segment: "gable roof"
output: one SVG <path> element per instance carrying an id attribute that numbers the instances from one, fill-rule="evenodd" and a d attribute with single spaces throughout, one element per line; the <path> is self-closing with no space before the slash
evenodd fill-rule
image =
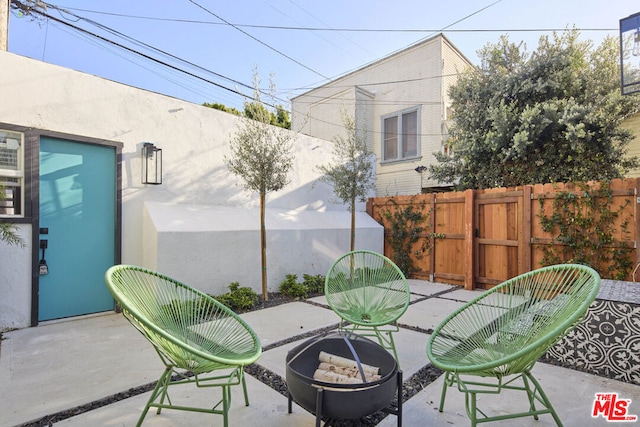
<path id="1" fill-rule="evenodd" d="M 429 38 L 420 40 L 406 47 L 400 49 L 388 55 L 366 64 L 359 68 L 346 73 L 339 77 L 321 85 L 293 97 L 291 101 L 304 96 L 312 92 L 325 87 L 331 86 L 338 82 L 377 65 L 382 62 L 389 60 L 404 54 L 409 51 L 423 46 L 432 42 L 437 39 L 441 39 L 443 43 L 449 46 L 453 50 L 465 61 L 471 66 L 474 64 L 442 33 L 439 33 Z"/>

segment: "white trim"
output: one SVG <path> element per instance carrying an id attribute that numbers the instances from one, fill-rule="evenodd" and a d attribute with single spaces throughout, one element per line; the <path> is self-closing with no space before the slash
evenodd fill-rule
<path id="1" fill-rule="evenodd" d="M 414 160 L 421 156 L 421 105 L 416 106 L 397 111 L 393 113 L 381 116 L 381 164 L 386 164 L 394 162 Z M 403 147 L 402 116 L 412 112 L 416 112 L 416 154 L 412 156 L 402 157 Z M 385 158 L 385 120 L 394 117 L 398 117 L 398 130 L 397 136 L 398 140 L 397 145 L 398 158 L 388 159 Z"/>

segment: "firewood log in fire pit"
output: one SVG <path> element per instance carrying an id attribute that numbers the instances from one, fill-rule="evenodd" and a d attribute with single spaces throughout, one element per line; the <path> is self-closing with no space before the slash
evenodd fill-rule
<path id="1" fill-rule="evenodd" d="M 313 376 L 315 380 L 339 384 L 362 384 L 365 382 L 377 381 L 381 379 L 380 368 L 364 364 L 360 364 L 365 381 L 364 382 L 357 362 L 353 360 L 321 351 L 318 358 L 320 363 Z"/>
<path id="2" fill-rule="evenodd" d="M 393 355 L 376 342 L 353 333 L 339 331 L 335 331 L 311 338 L 289 351 L 286 358 L 286 379 L 289 396 L 288 412 L 292 413 L 292 405 L 294 401 L 309 412 L 316 415 L 316 427 L 321 426 L 321 420 L 356 420 L 381 410 L 398 416 L 398 426 L 401 425 L 402 403 L 402 374 Z M 312 378 L 319 364 L 319 355 L 321 351 L 350 360 L 348 367 L 358 366 L 352 359 L 380 367 L 378 373 L 382 376 L 379 380 L 356 384 L 344 383 L 332 383 Z M 394 396 L 399 403 L 395 410 L 391 403 Z M 362 375 L 358 373 L 359 380 Z"/>

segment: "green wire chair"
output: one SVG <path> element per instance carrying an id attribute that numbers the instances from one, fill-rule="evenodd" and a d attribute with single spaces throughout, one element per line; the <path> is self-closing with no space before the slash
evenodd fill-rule
<path id="1" fill-rule="evenodd" d="M 465 406 L 472 426 L 485 422 L 530 416 L 537 420 L 540 414 L 551 414 L 558 426 L 562 425 L 561 421 L 531 370 L 538 359 L 581 321 L 597 295 L 600 285 L 600 277 L 596 271 L 586 266 L 565 264 L 542 268 L 510 279 L 490 289 L 454 312 L 435 328 L 427 343 L 427 354 L 433 365 L 445 371 L 439 411 L 443 411 L 447 387 L 454 385 L 465 394 Z M 477 394 L 499 394 L 503 389 L 525 391 L 529 401 L 529 411 L 505 415 L 489 416 L 477 407 Z M 490 377 L 494 380 L 482 380 Z M 538 408 L 536 402 L 542 405 Z"/>
<path id="2" fill-rule="evenodd" d="M 405 276 L 397 266 L 389 259 L 380 254 L 369 251 L 352 251 L 338 258 L 330 268 L 325 279 L 325 296 L 330 307 L 341 319 L 339 328 L 349 330 L 364 336 L 375 336 L 383 347 L 391 351 L 399 364 L 396 348 L 392 334 L 398 331 L 397 321 L 407 309 L 410 301 L 409 289 Z"/>
<path id="3" fill-rule="evenodd" d="M 165 370 L 158 381 L 136 425 L 141 425 L 149 409 L 154 406 L 159 414 L 163 408 L 210 413 L 223 415 L 224 427 L 228 426 L 228 415 L 231 397 L 231 386 L 242 384 L 245 404 L 249 403 L 243 367 L 254 362 L 260 357 L 262 350 L 260 342 L 253 330 L 235 313 L 208 295 L 161 274 L 137 266 L 117 265 L 106 271 L 105 280 L 110 291 L 122 309 L 124 315 L 152 344 L 165 366 Z M 195 382 L 197 387 L 221 387 L 222 397 L 212 408 L 197 408 L 172 404 L 168 394 L 168 386 Z"/>

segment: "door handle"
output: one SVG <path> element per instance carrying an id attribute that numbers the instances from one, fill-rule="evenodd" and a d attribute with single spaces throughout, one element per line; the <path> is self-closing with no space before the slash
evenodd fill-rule
<path id="1" fill-rule="evenodd" d="M 42 255 L 41 259 L 39 263 L 39 273 L 40 275 L 44 275 L 48 274 L 48 266 L 46 262 L 45 255 L 45 251 L 48 246 L 48 240 L 44 239 L 40 239 L 40 248 L 42 251 Z"/>

